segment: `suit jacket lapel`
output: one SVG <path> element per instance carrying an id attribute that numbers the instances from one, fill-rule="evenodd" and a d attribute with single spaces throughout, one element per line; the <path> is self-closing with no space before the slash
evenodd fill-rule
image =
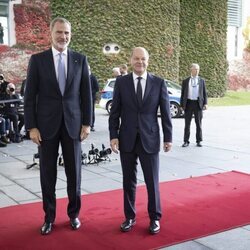
<path id="1" fill-rule="evenodd" d="M 135 87 L 132 73 L 130 73 L 129 78 L 130 78 L 128 82 L 128 93 L 133 93 L 131 94 L 132 98 L 132 99 L 137 106 L 137 100 Z"/>
<path id="2" fill-rule="evenodd" d="M 185 91 L 184 96 L 186 96 L 186 99 L 188 99 L 189 83 L 191 77 L 189 77 L 186 81 L 186 87 L 184 91 Z"/>
<path id="3" fill-rule="evenodd" d="M 143 102 L 144 104 L 146 100 L 149 95 L 150 92 L 153 85 L 151 73 L 150 75 L 148 72 L 147 77 L 145 92 L 143 98 Z"/>
<path id="4" fill-rule="evenodd" d="M 45 58 L 46 60 L 44 66 L 45 64 L 48 68 L 49 69 L 44 71 L 47 72 L 51 72 L 51 77 L 53 80 L 52 82 L 59 93 L 61 93 L 60 90 L 56 74 L 55 66 L 53 56 L 52 49 L 49 49 L 47 52 L 46 58 Z"/>
<path id="5" fill-rule="evenodd" d="M 71 50 L 69 48 L 68 50 L 68 63 L 67 67 L 68 71 L 67 72 L 67 76 L 65 90 L 66 92 L 67 87 L 68 89 L 72 81 L 74 74 L 74 64 L 78 62 L 78 60 L 74 58 L 74 56 Z"/>
<path id="6" fill-rule="evenodd" d="M 199 97 L 200 97 L 204 96 L 202 95 L 203 91 L 203 87 L 201 78 L 199 76 L 198 80 L 199 92 Z"/>

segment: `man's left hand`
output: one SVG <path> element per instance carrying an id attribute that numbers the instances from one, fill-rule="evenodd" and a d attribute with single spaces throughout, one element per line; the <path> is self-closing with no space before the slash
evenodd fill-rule
<path id="1" fill-rule="evenodd" d="M 86 139 L 90 133 L 90 126 L 86 126 L 82 125 L 81 130 L 80 138 L 81 140 L 82 141 Z"/>
<path id="2" fill-rule="evenodd" d="M 208 105 L 206 105 L 208 104 L 204 105 L 203 110 L 207 110 L 208 109 Z"/>
<path id="3" fill-rule="evenodd" d="M 170 151 L 172 147 L 172 143 L 170 142 L 164 142 L 163 148 L 164 152 L 166 152 Z"/>

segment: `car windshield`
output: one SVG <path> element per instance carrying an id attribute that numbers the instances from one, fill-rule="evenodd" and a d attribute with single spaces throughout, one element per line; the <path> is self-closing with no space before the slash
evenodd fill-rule
<path id="1" fill-rule="evenodd" d="M 108 79 L 106 85 L 107 87 L 114 88 L 115 86 L 115 80 L 117 79 Z"/>
<path id="2" fill-rule="evenodd" d="M 108 85 L 109 87 L 114 88 L 115 82 L 115 80 L 111 81 L 110 81 Z"/>
<path id="3" fill-rule="evenodd" d="M 176 89 L 177 90 L 181 90 L 181 86 L 180 85 L 176 83 L 165 79 L 165 81 L 167 85 L 168 88 Z M 113 88 L 114 88 L 115 83 L 115 79 L 111 79 L 109 80 L 108 81 L 108 85 L 106 86 Z"/>
<path id="4" fill-rule="evenodd" d="M 167 84 L 167 87 L 173 88 L 174 89 L 181 90 L 181 86 L 178 84 L 174 82 L 167 80 L 165 80 Z"/>

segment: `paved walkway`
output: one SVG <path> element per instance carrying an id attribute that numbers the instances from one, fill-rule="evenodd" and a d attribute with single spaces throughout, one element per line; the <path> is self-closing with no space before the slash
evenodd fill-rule
<path id="1" fill-rule="evenodd" d="M 161 168 L 160 169 L 160 181 L 166 181 L 179 179 L 234 170 L 250 173 L 250 106 L 242 106 L 240 107 L 212 107 L 204 112 L 203 127 L 204 146 L 201 148 L 195 147 L 195 130 L 194 121 L 192 122 L 191 139 L 190 147 L 186 148 L 181 147 L 183 135 L 184 119 L 173 119 L 174 133 L 174 143 L 172 151 L 168 153 L 160 153 Z M 25 141 L 19 144 L 13 143 L 4 148 L 0 148 L 0 207 L 4 207 L 19 204 L 41 201 L 41 193 L 38 166 L 26 170 L 27 165 L 33 163 L 33 155 L 37 150 L 35 145 L 29 141 Z M 122 177 L 119 159 L 118 155 L 110 154 L 111 162 L 104 162 L 98 165 L 89 165 L 83 166 L 82 173 L 82 193 L 84 194 L 122 188 Z M 181 244 L 165 248 L 163 249 L 172 250 L 250 250 L 250 226 L 246 226 Z M 107 124 L 108 116 L 104 110 L 96 109 L 96 132 L 91 133 L 90 137 L 82 145 L 83 152 L 87 153 L 91 148 L 92 143 L 100 150 L 103 143 L 107 148 L 109 145 L 109 141 L 107 129 Z M 63 168 L 58 166 L 57 197 L 66 197 L 66 181 Z M 143 183 L 143 176 L 139 167 L 138 175 L 139 183 Z"/>

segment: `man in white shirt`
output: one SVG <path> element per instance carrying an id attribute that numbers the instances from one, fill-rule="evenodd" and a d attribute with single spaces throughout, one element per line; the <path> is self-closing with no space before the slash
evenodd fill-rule
<path id="1" fill-rule="evenodd" d="M 194 115 L 196 126 L 196 144 L 198 147 L 202 147 L 201 141 L 203 140 L 202 133 L 202 124 L 203 110 L 207 108 L 207 93 L 205 84 L 205 80 L 199 77 L 199 72 L 200 68 L 198 64 L 194 63 L 190 66 L 191 76 L 186 79 L 182 81 L 181 101 L 180 101 L 182 109 L 185 111 L 185 119 L 184 138 L 184 142 L 182 147 L 188 147 L 190 142 L 189 140 L 190 136 L 190 127 L 193 114 Z"/>
<path id="2" fill-rule="evenodd" d="M 50 26 L 52 44 L 52 48 L 43 52 L 31 56 L 28 70 L 25 94 L 24 110 L 25 114 L 25 125 L 30 134 L 30 139 L 39 146 L 40 166 L 40 172 L 43 201 L 43 207 L 45 215 L 43 226 L 41 228 L 41 235 L 48 235 L 52 230 L 56 215 L 56 197 L 55 190 L 57 171 L 57 161 L 59 144 L 61 144 L 63 154 L 65 171 L 67 179 L 67 189 L 69 201 L 67 211 L 70 221 L 71 227 L 75 230 L 79 228 L 81 223 L 78 217 L 81 206 L 81 141 L 87 138 L 90 132 L 90 128 L 92 116 L 92 97 L 87 58 L 83 55 L 68 49 L 71 38 L 71 25 L 69 21 L 61 17 L 53 19 Z"/>
<path id="3" fill-rule="evenodd" d="M 160 232 L 160 220 L 162 216 L 159 187 L 159 162 L 160 140 L 160 128 L 158 121 L 157 111 L 159 107 L 161 111 L 161 120 L 163 135 L 163 148 L 164 152 L 170 151 L 172 146 L 172 125 L 170 111 L 169 97 L 165 81 L 159 77 L 147 72 L 149 57 L 148 51 L 145 48 L 137 47 L 132 50 L 130 61 L 133 72 L 122 77 L 118 77 L 116 81 L 111 111 L 109 119 L 110 144 L 113 151 L 116 153 L 120 152 L 120 156 L 123 174 L 124 208 L 125 221 L 121 224 L 120 229 L 123 232 L 129 232 L 136 223 L 136 213 L 135 204 L 137 177 L 137 160 L 139 159 L 141 164 L 148 193 L 148 213 L 150 221 L 149 226 L 149 233 L 156 234 Z"/>

